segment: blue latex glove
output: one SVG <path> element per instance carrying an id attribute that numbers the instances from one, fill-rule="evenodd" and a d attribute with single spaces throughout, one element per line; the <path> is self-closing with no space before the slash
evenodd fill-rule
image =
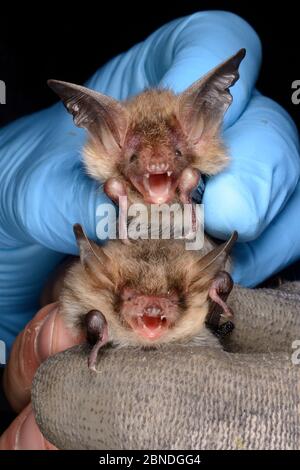
<path id="1" fill-rule="evenodd" d="M 237 246 L 234 279 L 246 285 L 254 285 L 300 256 L 300 238 L 298 209 L 300 205 L 300 188 L 297 184 L 300 172 L 298 137 L 294 124 L 286 113 L 277 104 L 253 91 L 261 60 L 261 49 L 258 37 L 246 22 L 231 13 L 214 11 L 197 13 L 191 16 L 171 22 L 154 33 L 148 39 L 115 58 L 96 72 L 86 85 L 122 100 L 148 87 L 160 84 L 180 92 L 210 69 L 243 47 L 247 48 L 247 55 L 240 68 L 241 77 L 232 90 L 234 100 L 225 117 L 224 136 L 232 156 L 232 164 L 223 174 L 209 180 L 204 197 L 206 224 L 209 233 L 224 238 L 237 229 L 243 242 Z M 37 310 L 39 293 L 48 274 L 66 253 L 77 253 L 72 230 L 73 223 L 80 222 L 91 238 L 95 238 L 95 210 L 98 203 L 108 202 L 100 187 L 86 176 L 80 160 L 81 150 L 86 138 L 85 131 L 74 126 L 71 117 L 59 102 L 50 108 L 18 120 L 0 130 L 0 247 L 0 338 L 10 347 L 15 337 Z"/>

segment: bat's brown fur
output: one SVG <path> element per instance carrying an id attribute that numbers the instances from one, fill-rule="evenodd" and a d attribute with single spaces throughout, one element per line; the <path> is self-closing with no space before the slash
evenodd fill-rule
<path id="1" fill-rule="evenodd" d="M 232 99 L 229 89 L 239 78 L 238 68 L 246 50 L 242 49 L 178 95 L 167 89 L 149 89 L 126 101 L 122 102 L 80 86 L 54 80 L 47 82 L 62 99 L 69 112 L 73 115 L 76 125 L 87 128 L 90 136 L 84 150 L 84 159 L 87 170 L 92 177 L 102 182 L 115 178 L 122 182 L 131 203 L 143 200 L 154 203 L 173 202 L 180 192 L 186 195 L 191 192 L 191 188 L 182 189 L 189 177 L 184 175 L 184 170 L 189 168 L 196 174 L 214 175 L 224 169 L 229 160 L 220 132 L 224 114 L 231 103 Z M 199 179 L 195 177 L 194 187 Z"/>
<path id="2" fill-rule="evenodd" d="M 143 174 L 148 161 L 153 159 L 154 155 L 168 164 L 172 170 L 179 174 L 185 168 L 190 166 L 207 175 L 213 175 L 223 170 L 229 161 L 228 153 L 217 129 L 208 137 L 194 144 L 189 141 L 177 116 L 178 110 L 178 97 L 169 90 L 148 90 L 122 104 L 128 112 L 128 129 L 126 139 L 122 150 L 116 148 L 113 153 L 108 154 L 100 141 L 93 138 L 89 139 L 84 149 L 84 159 L 87 170 L 91 176 L 97 180 L 105 181 L 111 177 L 116 177 L 123 180 L 132 194 L 132 201 L 140 198 L 138 194 L 128 182 L 131 174 Z M 130 163 L 130 158 L 136 154 L 139 158 Z M 181 151 L 182 156 L 175 156 L 176 149 Z"/>
<path id="3" fill-rule="evenodd" d="M 130 202 L 171 202 L 178 197 L 181 202 L 186 203 L 198 180 L 198 174 L 214 175 L 224 168 L 229 160 L 220 132 L 223 116 L 232 99 L 229 89 L 239 77 L 238 67 L 246 52 L 241 50 L 178 96 L 169 90 L 150 89 L 122 103 L 83 87 L 63 82 L 49 81 L 50 85 L 62 98 L 67 109 L 72 113 L 76 124 L 89 130 L 90 137 L 84 149 L 85 164 L 90 175 L 101 182 L 121 181 Z M 104 314 L 108 324 L 109 340 L 118 345 L 131 345 L 152 346 L 176 341 L 187 342 L 194 338 L 200 341 L 217 343 L 205 327 L 209 304 L 209 291 L 215 276 L 223 267 L 219 259 L 203 271 L 197 259 L 205 252 L 186 251 L 183 240 L 139 240 L 128 246 L 119 241 L 111 241 L 103 248 L 93 244 L 95 254 L 81 247 L 81 264 L 76 262 L 67 275 L 61 299 L 61 311 L 69 325 L 76 328 L 82 328 L 84 315 L 91 310 L 98 310 Z M 122 316 L 125 288 L 137 291 L 144 296 L 168 296 L 168 291 L 175 292 L 176 303 L 169 302 L 175 319 L 159 338 L 153 340 L 138 334 Z M 210 240 L 205 236 L 204 251 L 210 247 Z"/>
<path id="4" fill-rule="evenodd" d="M 75 263 L 66 276 L 63 291 L 60 298 L 60 308 L 67 324 L 74 329 L 83 328 L 83 317 L 89 311 L 95 309 L 103 312 L 108 324 L 109 340 L 116 345 L 155 346 L 171 342 L 187 342 L 193 339 L 199 343 L 218 344 L 217 339 L 205 328 L 205 319 L 208 313 L 209 303 L 208 292 L 216 273 L 220 271 L 224 265 L 224 258 L 219 258 L 207 269 L 201 271 L 201 259 L 204 253 L 186 250 L 183 241 L 175 240 L 139 240 L 128 246 L 119 241 L 112 241 L 101 247 L 93 243 L 93 254 L 88 247 L 81 248 L 81 262 Z M 126 288 L 136 289 L 146 295 L 165 295 L 171 291 L 178 295 L 178 318 L 172 327 L 168 329 L 162 337 L 153 341 L 138 335 L 126 322 L 122 316 L 122 291 Z"/>

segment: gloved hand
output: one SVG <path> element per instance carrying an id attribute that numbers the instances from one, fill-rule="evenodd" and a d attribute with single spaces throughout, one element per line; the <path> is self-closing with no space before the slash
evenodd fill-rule
<path id="1" fill-rule="evenodd" d="M 58 310 L 57 304 L 53 303 L 41 309 L 27 325 L 23 331 L 19 334 L 13 346 L 8 364 L 5 369 L 3 384 L 6 395 L 12 408 L 18 415 L 6 430 L 0 437 L 0 450 L 53 450 L 56 448 L 44 438 L 39 430 L 32 412 L 30 402 L 32 381 L 35 373 L 40 364 L 50 356 L 80 343 L 84 342 L 85 338 L 81 335 L 74 337 L 70 330 L 64 323 L 63 319 Z"/>
<path id="2" fill-rule="evenodd" d="M 115 58 L 96 72 L 85 85 L 122 100 L 153 85 L 169 86 L 176 91 L 181 91 L 210 69 L 243 47 L 247 48 L 247 55 L 240 68 L 241 78 L 232 89 L 233 103 L 225 117 L 224 134 L 232 159 L 230 167 L 220 175 L 209 180 L 204 197 L 206 228 L 210 234 L 225 238 L 234 230 L 238 230 L 242 242 L 236 246 L 234 280 L 251 287 L 300 256 L 298 207 L 300 203 L 300 187 L 298 183 L 300 168 L 298 136 L 294 124 L 282 108 L 253 90 L 261 59 L 261 49 L 258 37 L 245 21 L 231 13 L 213 11 L 198 13 L 169 23 L 127 52 Z M 97 205 L 108 201 L 101 188 L 86 176 L 80 158 L 81 150 L 86 137 L 85 131 L 74 126 L 71 117 L 59 103 L 47 109 L 18 120 L 0 130 L 0 270 L 0 338 L 10 347 L 15 337 L 37 310 L 39 293 L 49 273 L 66 253 L 78 253 L 71 227 L 76 222 L 82 223 L 90 238 L 95 238 Z"/>

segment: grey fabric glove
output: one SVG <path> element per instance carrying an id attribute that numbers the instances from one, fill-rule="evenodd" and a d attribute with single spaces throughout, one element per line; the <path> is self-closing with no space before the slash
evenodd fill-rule
<path id="1" fill-rule="evenodd" d="M 236 313 L 236 328 L 225 344 L 228 351 L 198 347 L 169 346 L 157 351 L 142 351 L 131 348 L 126 350 L 108 348 L 99 354 L 96 375 L 87 368 L 87 346 L 78 346 L 50 358 L 39 367 L 34 380 L 32 392 L 32 403 L 38 425 L 46 438 L 60 449 L 276 449 L 300 449 L 300 365 L 292 362 L 292 342 L 300 338 L 300 283 L 294 283 L 275 290 L 270 289 L 252 290 L 236 287 L 232 291 L 229 303 Z"/>

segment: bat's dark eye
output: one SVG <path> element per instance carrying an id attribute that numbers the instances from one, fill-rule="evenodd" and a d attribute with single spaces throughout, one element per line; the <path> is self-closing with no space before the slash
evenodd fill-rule
<path id="1" fill-rule="evenodd" d="M 134 162 L 137 161 L 138 157 L 138 155 L 136 154 L 132 154 L 129 160 L 131 164 L 132 163 Z"/>
<path id="2" fill-rule="evenodd" d="M 178 149 L 175 150 L 175 154 L 177 157 L 181 157 L 182 155 L 181 151 Z"/>

